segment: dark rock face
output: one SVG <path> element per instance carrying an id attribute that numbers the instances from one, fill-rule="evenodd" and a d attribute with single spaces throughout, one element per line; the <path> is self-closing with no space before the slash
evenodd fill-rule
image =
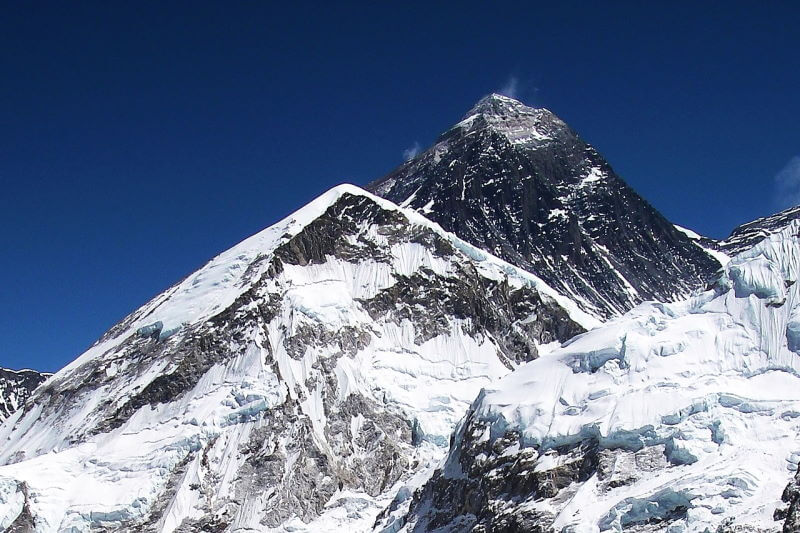
<path id="1" fill-rule="evenodd" d="M 22 493 L 24 498 L 22 510 L 18 516 L 14 521 L 6 530 L 7 533 L 32 533 L 36 531 L 36 522 L 35 518 L 31 513 L 29 505 L 29 497 L 28 488 L 25 483 L 18 483 L 18 490 Z"/>
<path id="2" fill-rule="evenodd" d="M 788 505 L 788 508 L 777 510 L 775 516 L 775 520 L 784 520 L 783 533 L 796 533 L 800 532 L 800 468 L 793 481 L 787 485 L 782 495 L 782 501 Z"/>
<path id="3" fill-rule="evenodd" d="M 444 528 L 448 531 L 470 531 L 478 533 L 551 532 L 554 518 L 550 513 L 523 508 L 520 503 L 527 500 L 552 498 L 571 484 L 584 481 L 597 471 L 598 449 L 596 442 L 587 441 L 562 451 L 563 460 L 557 468 L 539 472 L 535 470 L 538 454 L 534 448 L 523 449 L 516 453 L 504 453 L 519 443 L 519 435 L 512 432 L 492 442 L 481 440 L 480 435 L 488 428 L 472 426 L 459 435 L 461 449 L 451 455 L 444 469 L 436 471 L 426 485 L 414 495 L 408 520 L 414 524 L 412 531 L 421 532 Z"/>
<path id="4" fill-rule="evenodd" d="M 560 458 L 557 466 L 547 469 L 536 469 L 541 452 L 533 447 L 519 446 L 523 440 L 519 432 L 511 431 L 492 439 L 484 438 L 493 429 L 484 421 L 474 418 L 471 411 L 454 435 L 449 457 L 446 462 L 414 496 L 408 514 L 402 521 L 413 526 L 407 530 L 420 533 L 433 530 L 490 533 L 552 532 L 553 515 L 547 512 L 525 507 L 524 502 L 553 498 L 572 484 L 585 481 L 600 470 L 601 451 L 597 441 L 591 438 L 551 451 L 557 452 Z"/>
<path id="5" fill-rule="evenodd" d="M 51 375 L 31 370 L 20 370 L 18 371 L 0 368 L 0 423 L 4 420 L 25 403 L 35 389 Z"/>
<path id="6" fill-rule="evenodd" d="M 526 287 L 514 290 L 507 283 L 484 279 L 468 266 L 459 270 L 455 277 L 444 278 L 424 269 L 410 277 L 401 277 L 395 285 L 382 291 L 374 298 L 362 302 L 373 318 L 377 320 L 391 314 L 396 321 L 408 320 L 428 326 L 420 331 L 417 341 L 421 343 L 446 332 L 451 318 L 470 319 L 471 335 L 488 334 L 498 340 L 509 368 L 514 364 L 535 359 L 538 355 L 536 344 L 564 341 L 584 331 L 582 327 L 572 321 L 564 310 L 551 302 L 547 302 L 535 291 Z M 526 317 L 536 317 L 528 322 L 523 322 Z M 396 302 L 403 302 L 404 306 L 396 307 Z"/>
<path id="7" fill-rule="evenodd" d="M 465 240 L 541 277 L 548 285 L 576 300 L 585 309 L 604 317 L 620 314 L 645 299 L 675 300 L 698 288 L 720 265 L 683 234 L 621 180 L 602 156 L 553 114 L 544 109 L 533 109 L 506 97 L 492 95 L 481 100 L 459 124 L 442 134 L 434 146 L 388 175 L 370 184 L 368 189 L 395 202 L 413 207 Z"/>
<path id="8" fill-rule="evenodd" d="M 379 525 L 397 527 L 406 526 L 406 530 L 421 533 L 428 531 L 490 533 L 555 532 L 553 525 L 556 517 L 548 509 L 556 509 L 572 498 L 582 483 L 596 475 L 596 490 L 607 491 L 638 482 L 657 471 L 674 467 L 669 461 L 667 447 L 661 443 L 634 449 L 602 441 L 598 432 L 587 431 L 580 440 L 550 447 L 529 444 L 517 430 L 508 430 L 496 436 L 487 437 L 497 430 L 493 423 L 475 416 L 471 409 L 454 435 L 448 459 L 414 495 L 406 516 L 390 518 L 387 510 L 378 519 Z M 673 522 L 683 519 L 691 505 L 691 495 L 665 489 L 644 499 L 630 498 L 622 501 L 605 516 L 599 524 L 602 531 L 615 530 L 615 523 L 626 531 L 664 531 Z M 536 503 L 549 502 L 537 508 Z"/>
<path id="9" fill-rule="evenodd" d="M 796 206 L 767 217 L 761 218 L 755 220 L 744 224 L 736 228 L 729 237 L 719 242 L 719 248 L 729 255 L 735 255 L 754 246 L 769 235 L 777 232 L 789 225 L 792 221 L 800 218 L 800 206 Z"/>

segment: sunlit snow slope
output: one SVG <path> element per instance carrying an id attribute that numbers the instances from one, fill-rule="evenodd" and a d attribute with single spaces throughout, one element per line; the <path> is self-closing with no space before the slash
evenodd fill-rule
<path id="1" fill-rule="evenodd" d="M 566 340 L 598 323 L 536 278 L 459 240 L 425 218 L 351 186 L 339 186 L 286 219 L 233 247 L 129 316 L 42 387 L 0 429 L 0 527 L 39 532 L 115 530 L 156 531 L 363 531 L 371 529 L 378 512 L 400 493 L 399 499 L 424 478 L 446 451 L 452 430 L 478 392 L 525 360 L 535 359 L 541 346 Z"/>
<path id="2" fill-rule="evenodd" d="M 604 326 L 579 336 L 548 356 L 524 365 L 479 395 L 458 430 L 448 458 L 415 500 L 411 513 L 395 522 L 409 531 L 550 531 L 583 532 L 616 531 L 723 532 L 780 530 L 786 511 L 780 495 L 797 471 L 800 456 L 800 268 L 800 220 L 731 259 L 714 288 L 680 304 L 646 303 Z M 798 488 L 787 488 L 785 499 L 798 506 Z"/>

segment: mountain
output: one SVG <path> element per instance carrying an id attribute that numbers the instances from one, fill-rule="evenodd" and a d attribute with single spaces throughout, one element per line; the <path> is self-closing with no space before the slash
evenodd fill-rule
<path id="1" fill-rule="evenodd" d="M 780 231 L 789 225 L 792 221 L 800 219 L 800 206 L 796 206 L 770 216 L 761 218 L 755 220 L 744 224 L 734 229 L 730 236 L 719 242 L 719 248 L 730 255 L 734 255 L 750 248 L 768 236 Z"/>
<path id="2" fill-rule="evenodd" d="M 622 317 L 575 338 L 543 358 L 527 363 L 480 393 L 457 430 L 447 459 L 407 505 L 381 517 L 397 531 L 568 531 L 573 533 L 604 531 L 758 532 L 800 529 L 800 318 L 800 221 L 794 221 L 732 259 L 711 289 L 681 303 L 645 303 Z"/>
<path id="3" fill-rule="evenodd" d="M 277 224 L 231 248 L 136 311 L 103 335 L 89 350 L 51 378 L 0 427 L 0 527 L 18 531 L 303 531 L 370 530 L 379 512 L 424 481 L 447 450 L 452 431 L 478 392 L 523 363 L 599 323 L 535 276 L 473 247 L 417 213 L 351 186 L 339 186 Z"/>
<path id="4" fill-rule="evenodd" d="M 15 532 L 155 531 L 379 532 L 418 531 L 702 531 L 711 523 L 721 533 L 794 528 L 800 521 L 800 425 L 798 271 L 800 221 L 763 219 L 729 243 L 718 243 L 670 223 L 618 178 L 606 161 L 551 112 L 490 94 L 423 154 L 369 186 L 377 195 L 349 185 L 338 186 L 281 221 L 232 247 L 122 320 L 78 358 L 37 387 L 33 374 L 8 397 L 7 419 L 0 424 L 0 529 Z"/>
<path id="5" fill-rule="evenodd" d="M 42 373 L 29 369 L 15 370 L 0 368 L 0 423 L 6 419 L 23 404 L 36 388 L 52 374 Z"/>
<path id="6" fill-rule="evenodd" d="M 528 107 L 513 99 L 494 94 L 482 99 L 461 121 L 441 135 L 433 146 L 381 179 L 369 184 L 367 189 L 398 204 L 414 208 L 464 240 L 541 277 L 547 284 L 577 302 L 584 310 L 602 317 L 617 316 L 644 300 L 672 301 L 687 296 L 720 268 L 719 262 L 677 229 L 619 178 L 603 157 L 549 110 Z"/>

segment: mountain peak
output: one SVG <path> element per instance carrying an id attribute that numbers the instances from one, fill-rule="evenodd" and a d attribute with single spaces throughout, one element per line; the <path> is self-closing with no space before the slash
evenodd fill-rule
<path id="1" fill-rule="evenodd" d="M 463 118 L 465 119 L 475 115 L 501 116 L 508 115 L 517 115 L 524 111 L 534 111 L 534 109 L 527 106 L 520 101 L 513 98 L 496 93 L 491 93 L 478 101 Z"/>
<path id="2" fill-rule="evenodd" d="M 704 283 L 706 275 L 715 272 L 721 264 L 674 227 L 622 181 L 602 156 L 548 109 L 528 107 L 517 100 L 494 93 L 482 98 L 459 123 L 445 131 L 434 145 L 393 172 L 369 185 L 368 189 L 405 207 L 416 209 L 461 238 L 543 278 L 552 287 L 577 300 L 585 311 L 606 317 L 617 315 L 648 299 L 672 300 L 687 294 Z"/>
<path id="3" fill-rule="evenodd" d="M 565 123 L 547 109 L 530 107 L 518 100 L 496 93 L 492 93 L 480 99 L 455 126 L 442 135 L 448 136 L 453 130 L 462 132 L 467 131 L 488 129 L 496 132 L 507 138 L 512 145 L 522 145 L 534 149 L 551 142 L 555 139 L 574 135 Z"/>

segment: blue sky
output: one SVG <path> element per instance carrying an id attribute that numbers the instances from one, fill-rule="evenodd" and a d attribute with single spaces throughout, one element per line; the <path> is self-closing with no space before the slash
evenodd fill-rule
<path id="1" fill-rule="evenodd" d="M 552 109 L 606 156 L 621 176 L 673 221 L 714 237 L 724 237 L 735 225 L 800 200 L 800 129 L 798 4 L 694 2 L 536 3 L 295 3 L 292 8 L 269 2 L 78 2 L 20 2 L 4 6 L 0 24 L 0 236 L 4 258 L 0 264 L 0 365 L 55 370 L 75 357 L 120 318 L 234 243 L 268 225 L 339 182 L 366 183 L 391 170 L 416 149 L 427 146 L 485 93 L 506 89 L 528 104 Z"/>

